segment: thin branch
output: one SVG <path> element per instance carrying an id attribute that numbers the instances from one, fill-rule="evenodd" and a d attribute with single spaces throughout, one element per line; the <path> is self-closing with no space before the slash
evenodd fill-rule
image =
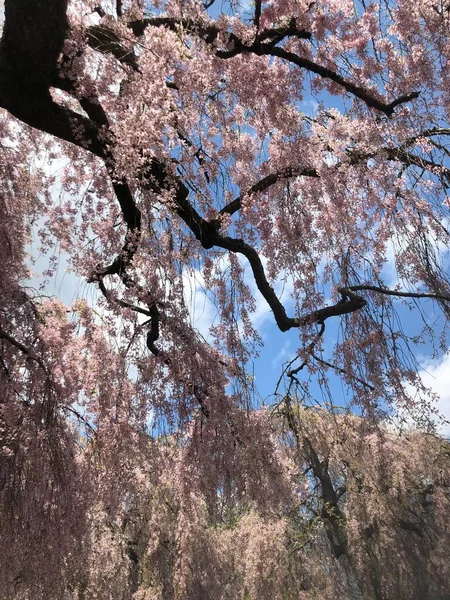
<path id="1" fill-rule="evenodd" d="M 35 355 L 30 349 L 10 335 L 0 327 L 0 339 L 4 339 L 12 345 L 18 349 L 30 359 L 34 361 L 44 370 L 47 375 L 48 373 L 48 369 L 44 362 L 40 357 Z"/>
<path id="2" fill-rule="evenodd" d="M 294 177 L 306 176 L 311 177 L 319 177 L 318 172 L 314 169 L 289 167 L 281 171 L 267 175 L 262 179 L 250 187 L 248 190 L 232 201 L 219 211 L 219 215 L 227 214 L 231 215 L 240 210 L 244 198 L 253 194 L 264 191 L 282 179 L 288 179 Z"/>
<path id="3" fill-rule="evenodd" d="M 376 388 L 370 384 L 352 374 L 350 374 L 344 369 L 325 360 L 317 356 L 316 354 L 312 353 L 312 358 L 323 365 L 333 369 L 338 372 L 349 377 L 350 377 L 362 385 L 366 387 L 372 391 L 376 391 Z"/>
<path id="4" fill-rule="evenodd" d="M 96 436 L 97 432 L 93 426 L 75 409 L 73 407 L 65 405 L 60 405 L 61 410 L 69 412 L 75 416 L 78 420 L 82 422 L 85 427 L 90 430 L 93 435 Z"/>
<path id="5" fill-rule="evenodd" d="M 390 103 L 386 103 L 379 99 L 371 92 L 349 81 L 339 74 L 332 70 L 316 63 L 308 59 L 297 55 L 280 47 L 269 47 L 261 44 L 255 48 L 247 48 L 242 52 L 253 52 L 258 55 L 263 55 L 276 56 L 318 75 L 325 79 L 329 79 L 344 88 L 347 92 L 364 101 L 368 107 L 376 109 L 390 117 L 393 113 L 396 107 L 419 97 L 420 92 L 416 91 L 402 95 Z M 222 57 L 227 58 L 226 53 Z"/>
<path id="6" fill-rule="evenodd" d="M 378 286 L 368 285 L 356 285 L 350 286 L 347 289 L 354 292 L 363 291 L 371 291 L 382 294 L 392 296 L 408 298 L 426 298 L 445 301 L 450 302 L 450 296 L 448 295 L 437 293 L 406 292 L 397 291 L 384 288 Z"/>
<path id="7" fill-rule="evenodd" d="M 450 135 L 450 129 L 446 128 L 435 127 L 421 131 L 416 135 L 409 138 L 405 141 L 404 146 L 410 145 L 411 143 L 415 143 L 418 139 L 442 135 Z"/>
<path id="8" fill-rule="evenodd" d="M 112 295 L 106 287 L 102 279 L 98 281 L 99 288 L 103 295 L 108 301 L 124 308 L 127 308 L 133 311 L 144 315 L 152 318 L 152 313 L 149 311 L 138 306 L 134 305 Z"/>
<path id="9" fill-rule="evenodd" d="M 325 331 L 325 324 L 326 323 L 322 322 L 319 332 L 309 345 L 306 352 L 313 356 L 314 356 L 313 351 L 317 343 L 323 335 Z M 292 378 L 298 373 L 307 365 L 307 361 L 305 359 L 302 364 L 298 367 L 294 369 L 287 371 L 287 376 Z M 291 361 L 288 366 L 289 366 L 295 361 Z"/>
<path id="10" fill-rule="evenodd" d="M 101 25 L 96 25 L 88 28 L 87 33 L 87 41 L 92 48 L 104 54 L 111 54 L 121 63 L 130 66 L 135 72 L 140 72 L 140 70 L 137 62 L 137 58 L 132 50 L 125 49 L 122 44 L 120 39 L 115 32 L 108 27 Z"/>

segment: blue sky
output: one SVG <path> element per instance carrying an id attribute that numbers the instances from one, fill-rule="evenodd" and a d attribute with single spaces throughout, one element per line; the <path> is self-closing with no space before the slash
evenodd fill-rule
<path id="1" fill-rule="evenodd" d="M 260 334 L 263 344 L 259 349 L 259 357 L 249 361 L 247 368 L 248 375 L 253 377 L 257 398 L 266 405 L 270 405 L 277 401 L 274 392 L 284 366 L 295 357 L 299 346 L 299 333 L 295 330 L 283 333 L 276 327 L 271 310 L 250 279 L 248 279 L 256 298 L 256 311 L 251 316 L 253 324 Z M 185 276 L 185 298 L 190 310 L 191 323 L 205 338 L 211 340 L 208 328 L 218 320 L 218 311 L 211 300 L 212 295 L 205 289 L 200 271 L 193 271 Z M 59 298 L 68 305 L 81 298 L 85 299 L 91 306 L 95 306 L 99 295 L 96 287 L 73 274 L 68 268 L 67 257 L 60 252 L 58 268 L 54 277 L 45 284 L 44 293 Z M 450 354 L 443 355 L 436 359 L 431 358 L 432 348 L 424 345 L 417 357 L 422 368 L 421 375 L 423 381 L 437 393 L 440 399 L 437 407 L 440 412 L 450 420 Z M 34 270 L 36 275 L 29 283 L 37 289 L 43 283 L 43 278 L 40 274 L 48 268 L 48 256 L 39 256 L 37 239 L 29 250 L 35 260 Z M 334 406 L 345 406 L 347 400 L 345 390 L 339 377 L 331 373 L 330 386 Z M 399 300 L 397 308 L 406 332 L 412 334 L 418 322 L 418 312 L 404 308 Z M 280 281 L 275 287 L 278 294 L 284 301 L 288 314 L 293 315 L 293 303 L 290 293 L 290 283 Z M 327 341 L 325 345 L 325 356 L 331 352 L 338 332 L 339 319 L 332 319 L 327 322 Z M 392 256 L 390 261 L 386 264 L 386 273 L 392 284 L 396 275 Z M 433 305 L 429 300 L 425 302 L 431 322 L 433 318 Z M 441 433 L 450 437 L 450 424 L 440 427 Z M 320 388 L 316 385 L 312 386 L 319 402 L 321 398 Z M 285 385 L 281 384 L 279 392 L 283 393 Z"/>
<path id="2" fill-rule="evenodd" d="M 256 312 L 252 316 L 252 321 L 260 333 L 263 342 L 259 358 L 251 361 L 248 366 L 249 375 L 253 376 L 256 389 L 261 400 L 269 404 L 273 402 L 273 394 L 284 364 L 295 357 L 298 346 L 298 332 L 294 330 L 286 333 L 281 333 L 275 325 L 270 309 L 253 285 L 257 306 Z M 417 356 L 422 368 L 421 373 L 422 380 L 437 393 L 440 399 L 437 408 L 450 420 L 450 354 L 446 354 L 434 359 L 431 358 L 432 348 L 424 345 Z M 54 278 L 45 285 L 44 293 L 58 297 L 67 304 L 84 297 L 91 305 L 95 304 L 98 294 L 95 288 L 68 271 L 66 256 L 62 252 L 59 256 L 59 266 Z M 217 317 L 217 312 L 204 288 L 200 272 L 196 271 L 186 275 L 186 301 L 189 303 L 192 323 L 207 339 L 209 327 Z M 39 257 L 38 246 L 35 242 L 29 250 L 36 260 L 35 269 L 36 275 L 29 284 L 38 287 L 42 281 L 38 274 L 47 268 L 48 257 Z M 417 323 L 417 313 L 405 308 L 398 302 L 398 309 L 406 331 L 412 331 Z M 293 315 L 293 303 L 290 297 L 290 283 L 280 281 L 276 287 L 276 291 L 283 299 L 289 314 Z M 335 404 L 345 403 L 345 393 L 337 377 L 332 379 L 332 392 Z M 385 274 L 390 278 L 392 284 L 396 277 L 393 256 L 391 255 L 386 266 Z M 305 103 L 309 112 L 314 108 L 316 98 L 306 96 Z M 336 319 L 336 323 L 327 324 L 327 333 L 331 332 L 333 339 L 333 330 L 337 333 L 338 324 Z M 450 436 L 450 424 L 440 429 L 445 435 Z M 0 21 L 3 20 L 4 3 L 0 0 Z M 426 310 L 430 310 L 431 303 L 427 303 Z M 440 327 L 440 321 L 436 321 L 436 327 Z M 324 352 L 332 350 L 331 345 Z M 444 249 L 448 259 L 448 250 Z"/>

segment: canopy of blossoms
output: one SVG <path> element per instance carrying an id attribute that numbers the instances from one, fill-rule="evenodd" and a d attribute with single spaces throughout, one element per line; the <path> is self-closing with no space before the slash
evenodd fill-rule
<path id="1" fill-rule="evenodd" d="M 448 6 L 433 0 L 361 1 L 258 0 L 251 6 L 215 1 L 6 0 L 0 50 L 0 384 L 0 598 L 183 598 L 282 598 L 288 588 L 296 599 L 323 584 L 318 597 L 399 598 L 399 572 L 383 567 L 394 547 L 405 573 L 428 568 L 429 588 L 404 586 L 404 598 L 440 598 L 444 545 L 441 536 L 448 508 L 448 478 L 442 465 L 449 449 L 430 433 L 401 440 L 378 424 L 395 413 L 431 431 L 434 399 L 418 377 L 416 354 L 424 342 L 436 353 L 446 351 L 450 298 L 448 270 L 450 164 L 449 160 L 450 20 Z M 255 401 L 248 369 L 262 341 L 252 314 L 263 300 L 280 332 L 298 331 L 298 347 L 265 409 Z M 49 279 L 63 256 L 74 276 L 95 292 L 93 303 L 81 297 L 70 305 L 33 287 L 29 253 L 38 233 L 40 252 L 50 256 Z M 196 277 L 217 309 L 207 341 L 195 327 L 187 295 L 187 281 Z M 329 378 L 340 379 L 348 402 L 363 419 L 310 408 L 334 403 Z M 355 464 L 348 462 L 343 449 L 350 440 L 361 448 Z M 385 275 L 389 256 L 395 268 L 396 282 Z M 414 334 L 402 317 L 414 310 Z M 240 540 L 236 557 L 230 530 Z M 172 559 L 162 559 L 166 539 Z M 280 293 L 280 281 L 288 287 L 290 298 Z M 421 514 L 411 522 L 407 506 Z M 411 545 L 407 533 L 424 539 Z"/>

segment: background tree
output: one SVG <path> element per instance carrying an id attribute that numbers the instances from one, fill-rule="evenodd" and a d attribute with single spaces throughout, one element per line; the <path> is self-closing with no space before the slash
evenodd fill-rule
<path id="1" fill-rule="evenodd" d="M 302 516 L 301 465 L 320 489 L 307 509 L 324 525 L 317 544 L 336 561 L 324 571 L 334 575 L 320 592 L 324 598 L 341 583 L 348 594 L 395 598 L 394 568 L 387 574 L 383 568 L 394 546 L 406 574 L 410 543 L 422 569 L 429 569 L 424 556 L 432 556 L 426 589 L 413 579 L 410 593 L 441 597 L 436 565 L 442 565 L 440 534 L 448 499 L 441 491 L 432 503 L 440 517 L 425 509 L 441 475 L 424 475 L 423 464 L 408 463 L 408 443 L 380 431 L 373 440 L 360 431 L 360 446 L 381 449 L 404 476 L 410 469 L 413 482 L 382 487 L 379 463 L 346 465 L 342 454 L 331 457 L 328 417 L 315 411 L 315 433 L 310 433 L 292 396 L 315 401 L 314 377 L 326 392 L 329 375 L 341 377 L 350 401 L 370 424 L 354 427 L 355 432 L 396 411 L 430 428 L 430 399 L 423 388 L 417 401 L 408 396 L 408 386 L 421 387 L 413 346 L 425 341 L 445 350 L 450 297 L 445 250 L 448 243 L 448 52 L 448 10 L 430 0 L 366 3 L 257 2 L 250 12 L 234 3 L 218 9 L 213 2 L 91 2 L 87 0 L 5 0 L 5 26 L 0 44 L 1 174 L 0 225 L 2 265 L 0 319 L 2 556 L 8 560 L 0 587 L 5 596 L 55 597 L 70 590 L 82 597 L 115 597 L 196 597 L 221 587 L 222 573 L 241 573 L 230 550 L 220 551 L 222 536 L 203 521 L 245 524 L 267 532 L 268 545 L 284 565 L 292 565 L 282 533 L 291 511 Z M 277 388 L 276 404 L 290 437 L 291 456 L 267 411 L 258 411 L 245 367 L 261 341 L 250 317 L 260 296 L 266 302 L 280 331 L 299 330 L 299 349 Z M 175 496 L 177 518 L 156 512 L 155 527 L 166 532 L 178 558 L 173 571 L 155 550 L 154 570 L 141 590 L 142 566 L 120 569 L 112 557 L 110 579 L 99 571 L 114 543 L 114 521 L 135 505 L 140 520 L 160 497 Z M 26 255 L 33 227 L 39 229 L 44 250 L 62 249 L 73 271 L 99 292 L 95 307 L 81 300 L 68 307 L 31 289 Z M 219 310 L 207 343 L 191 323 L 185 281 L 194 274 L 200 277 Z M 231 593 L 257 597 L 287 593 L 286 572 L 261 551 L 260 573 L 265 566 L 273 576 L 239 581 Z M 400 302 L 416 308 L 424 326 L 410 335 L 400 322 Z M 439 440 L 418 435 L 410 445 L 437 461 Z M 135 550 L 119 535 L 127 562 L 149 551 L 148 531 Z M 314 569 L 292 575 L 302 591 L 315 589 Z M 393 248 L 398 284 L 389 287 L 383 267 Z M 284 279 L 292 289 L 292 316 L 280 299 L 277 284 Z M 240 549 L 258 557 L 257 539 L 242 530 Z M 372 492 L 385 517 L 362 507 Z M 197 582 L 198 568 L 207 549 L 212 560 Z M 151 490 L 148 501 L 139 501 L 142 485 Z M 385 535 L 392 523 L 399 527 L 392 539 Z M 427 536 L 422 545 L 406 536 Z"/>

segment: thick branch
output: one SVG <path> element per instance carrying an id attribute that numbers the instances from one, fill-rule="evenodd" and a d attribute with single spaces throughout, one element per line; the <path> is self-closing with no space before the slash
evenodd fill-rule
<path id="1" fill-rule="evenodd" d="M 326 530 L 334 555 L 338 558 L 347 552 L 347 541 L 343 525 L 345 522 L 345 516 L 340 509 L 338 503 L 339 499 L 345 491 L 345 487 L 335 491 L 331 478 L 328 471 L 328 460 L 321 461 L 309 438 L 301 434 L 297 422 L 291 403 L 290 397 L 286 395 L 285 402 L 285 413 L 289 427 L 295 436 L 298 450 L 303 452 L 314 476 L 320 482 L 321 490 L 322 506 L 321 517 L 328 526 Z"/>
<path id="2" fill-rule="evenodd" d="M 259 33 L 253 43 L 249 45 L 245 44 L 232 32 L 224 32 L 214 25 L 196 22 L 190 19 L 179 19 L 172 17 L 155 17 L 132 22 L 127 23 L 137 37 L 142 36 L 147 26 L 165 27 L 173 31 L 184 30 L 191 34 L 195 34 L 209 44 L 215 44 L 220 35 L 228 37 L 228 44 L 232 49 L 222 50 L 216 49 L 215 53 L 219 58 L 228 59 L 246 53 L 278 57 L 318 75 L 325 79 L 329 79 L 344 88 L 347 92 L 364 101 L 368 107 L 376 109 L 388 116 L 392 115 L 396 107 L 417 98 L 420 93 L 416 91 L 399 96 L 390 103 L 384 102 L 378 98 L 376 92 L 370 91 L 355 84 L 331 69 L 306 58 L 293 53 L 278 45 L 285 37 L 296 37 L 302 39 L 311 39 L 311 32 L 297 29 L 294 20 L 289 26 L 282 28 L 267 29 Z M 110 52 L 123 62 L 126 55 L 116 35 L 108 29 L 101 27 L 91 28 L 93 35 L 92 43 L 102 52 Z M 134 54 L 131 60 L 135 62 Z"/>
<path id="3" fill-rule="evenodd" d="M 128 26 L 138 38 L 143 35 L 145 30 L 148 26 L 161 27 L 165 27 L 173 31 L 184 30 L 191 34 L 196 34 L 201 38 L 208 43 L 213 43 L 221 35 L 228 35 L 232 41 L 239 41 L 238 38 L 229 32 L 225 32 L 216 26 L 210 23 L 201 23 L 188 19 L 180 19 L 172 17 L 163 16 L 128 22 Z M 311 39 L 311 33 L 305 30 L 296 28 L 295 20 L 292 20 L 290 24 L 286 27 L 267 29 L 260 32 L 257 37 L 258 40 L 263 40 L 270 39 L 281 36 L 282 38 L 290 36 L 302 39 Z"/>
<path id="4" fill-rule="evenodd" d="M 300 318 L 288 317 L 284 308 L 267 279 L 262 262 L 257 251 L 243 240 L 221 235 L 219 231 L 221 223 L 217 220 L 213 221 L 205 221 L 190 203 L 188 199 L 188 189 L 178 181 L 176 189 L 175 201 L 176 205 L 175 211 L 190 229 L 205 249 L 217 247 L 245 256 L 249 262 L 258 289 L 271 308 L 280 331 L 287 331 L 293 328 L 305 326 L 312 323 L 322 323 L 329 317 L 351 313 L 364 307 L 366 302 L 362 297 L 347 289 L 340 289 L 342 298 L 337 304 L 319 309 Z"/>
<path id="5" fill-rule="evenodd" d="M 56 70 L 57 60 L 62 48 L 68 26 L 66 14 L 68 0 L 5 0 L 5 21 L 3 33 L 0 45 L 0 69 L 3 73 L 24 83 L 38 84 L 44 86 L 48 86 Z"/>
<path id="6" fill-rule="evenodd" d="M 104 154 L 108 167 L 108 171 L 115 194 L 121 208 L 123 218 L 127 226 L 127 231 L 121 253 L 110 265 L 99 270 L 90 277 L 89 281 L 99 280 L 106 275 L 117 274 L 125 278 L 126 267 L 130 264 L 137 249 L 140 237 L 142 214 L 135 202 L 130 188 L 125 178 L 117 179 L 114 170 L 114 158 L 110 148 L 104 141 Z M 92 98 L 80 97 L 79 102 L 91 120 L 96 122 L 103 127 L 103 138 L 109 140 L 110 145 L 114 145 L 114 136 L 109 127 L 109 123 L 106 113 L 96 97 Z M 60 84 L 61 88 L 76 95 L 76 89 L 75 82 L 67 78 L 58 78 L 57 84 Z"/>
<path id="7" fill-rule="evenodd" d="M 402 148 L 386 148 L 385 151 L 389 160 L 397 160 L 409 166 L 413 165 L 426 170 L 434 172 L 436 175 L 436 169 L 439 169 L 441 175 L 450 183 L 450 169 L 443 165 L 439 165 L 430 160 L 407 151 Z"/>
<path id="8" fill-rule="evenodd" d="M 87 118 L 69 109 L 59 105 L 53 101 L 47 88 L 39 84 L 24 84 L 12 77 L 6 77 L 4 70 L 0 75 L 0 106 L 6 109 L 14 116 L 29 126 L 52 135 L 62 140 L 70 142 L 79 147 L 84 148 L 102 159 L 106 158 L 104 144 L 101 140 L 101 133 L 98 125 Z"/>
<path id="9" fill-rule="evenodd" d="M 109 163 L 108 168 L 128 231 L 121 255 L 109 266 L 103 269 L 92 278 L 99 280 L 107 274 L 119 274 L 125 285 L 131 284 L 126 278 L 126 269 L 136 252 L 141 226 L 141 212 L 135 203 L 126 180 L 115 180 L 114 167 L 111 152 L 107 147 L 103 123 L 102 138 L 96 120 L 105 121 L 106 117 L 99 107 L 94 106 L 83 100 L 85 109 L 96 121 L 88 119 L 53 102 L 48 91 L 48 84 L 15 83 L 9 76 L 7 84 L 0 88 L 0 104 L 26 123 L 89 150 Z M 320 323 L 332 316 L 347 314 L 365 306 L 365 300 L 348 290 L 341 292 L 342 300 L 333 306 L 322 308 L 300 318 L 290 318 L 267 280 L 261 260 L 256 250 L 242 240 L 224 236 L 219 233 L 220 224 L 219 220 L 209 222 L 202 218 L 189 201 L 188 189 L 179 179 L 167 172 L 166 167 L 154 159 L 142 179 L 143 184 L 157 193 L 168 189 L 174 193 L 175 211 L 193 233 L 205 249 L 215 246 L 245 256 L 250 264 L 257 287 L 273 311 L 276 322 L 281 331 L 286 331 L 294 327 L 300 327 L 315 322 Z M 220 32 L 215 26 L 204 26 L 188 21 L 181 22 L 171 18 L 161 17 L 146 20 L 143 25 L 164 26 L 177 30 L 181 26 L 195 30 L 209 43 L 215 40 Z M 15 17 L 24 32 L 26 28 L 23 13 L 13 13 L 7 35 L 2 41 L 1 67 L 5 62 L 5 57 L 10 57 L 10 61 L 16 61 L 15 46 L 11 40 Z M 242 45 L 238 40 L 234 40 L 238 52 L 250 52 L 286 56 L 283 49 L 259 43 L 249 47 Z M 91 37 L 91 41 L 98 43 L 100 48 L 108 44 L 106 51 L 114 53 L 117 49 L 118 39 L 107 30 L 101 28 L 96 30 L 97 36 Z M 289 170 L 266 177 L 251 188 L 249 193 L 263 191 L 282 177 L 293 176 L 294 171 Z M 221 210 L 223 214 L 232 214 L 240 206 L 240 198 Z M 52 45 L 53 51 L 43 55 L 48 67 L 51 58 L 56 68 L 56 46 Z M 142 24 L 129 25 L 138 36 Z M 313 169 L 298 172 L 313 176 L 317 175 Z M 48 0 L 49 4 L 58 4 L 58 11 L 65 3 Z M 65 22 L 65 18 L 59 17 L 61 28 Z M 5 84 L 5 69 L 0 74 Z M 64 29 L 58 47 L 59 51 L 64 35 Z M 24 7 L 24 0 L 19 0 L 19 4 Z M 358 89 L 352 87 L 353 92 L 357 95 Z M 31 53 L 29 45 L 26 52 Z M 108 142 L 113 145 L 114 139 Z"/>
<path id="10" fill-rule="evenodd" d="M 147 186 L 157 193 L 163 189 L 170 189 L 174 192 L 174 211 L 185 223 L 205 249 L 217 247 L 245 256 L 249 262 L 258 289 L 271 308 L 280 331 L 287 331 L 293 328 L 305 326 L 312 323 L 322 323 L 329 317 L 351 313 L 364 307 L 367 302 L 348 288 L 339 290 L 342 296 L 341 301 L 332 306 L 322 308 L 300 318 L 288 317 L 284 308 L 267 279 L 262 262 L 257 251 L 243 240 L 220 235 L 220 220 L 206 221 L 196 210 L 189 201 L 189 193 L 185 185 L 176 177 L 168 174 L 163 164 L 153 160 L 151 175 L 147 180 Z"/>
<path id="11" fill-rule="evenodd" d="M 147 27 L 151 26 L 156 27 L 165 27 L 172 31 L 177 31 L 181 29 L 188 31 L 190 33 L 195 33 L 207 42 L 210 43 L 214 42 L 221 32 L 219 28 L 214 25 L 196 22 L 191 19 L 180 19 L 173 17 L 166 17 L 156 17 L 140 20 L 130 21 L 127 26 L 132 30 L 135 36 L 139 37 L 143 35 Z"/>
<path id="12" fill-rule="evenodd" d="M 241 52 L 252 52 L 258 55 L 263 55 L 276 56 L 318 75 L 325 79 L 329 79 L 344 88 L 347 92 L 364 101 L 368 107 L 376 109 L 383 113 L 388 117 L 392 115 L 396 107 L 411 100 L 418 98 L 421 92 L 413 92 L 401 96 L 390 103 L 386 103 L 379 99 L 374 92 L 371 92 L 353 83 L 331 69 L 318 64 L 306 58 L 301 57 L 278 46 L 274 47 L 268 45 L 260 44 L 249 48 L 244 46 L 241 50 Z M 228 58 L 227 53 L 216 54 L 224 58 Z M 233 56 L 240 52 L 234 52 Z"/>
<path id="13" fill-rule="evenodd" d="M 262 0 L 255 0 L 255 4 L 254 17 L 253 21 L 255 26 L 258 31 L 259 29 L 262 6 Z"/>
<path id="14" fill-rule="evenodd" d="M 291 19 L 289 25 L 285 27 L 276 27 L 262 30 L 257 36 L 257 41 L 260 42 L 268 40 L 271 40 L 271 43 L 280 43 L 284 39 L 288 37 L 294 37 L 300 39 L 310 40 L 312 36 L 310 33 L 305 30 L 297 28 L 295 19 Z"/>

